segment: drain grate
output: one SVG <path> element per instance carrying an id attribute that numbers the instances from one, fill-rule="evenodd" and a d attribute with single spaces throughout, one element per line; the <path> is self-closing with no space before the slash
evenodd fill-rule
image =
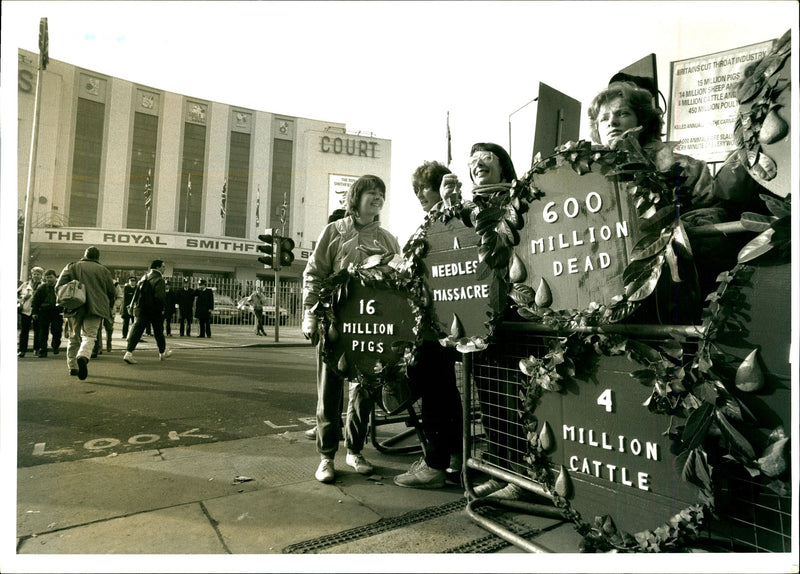
<path id="1" fill-rule="evenodd" d="M 366 538 L 412 524 L 432 519 L 464 509 L 466 505 L 466 499 L 460 499 L 443 505 L 409 512 L 400 516 L 383 519 L 371 524 L 287 546 L 281 552 L 285 554 L 297 554 L 312 553 L 353 541 Z"/>
<path id="2" fill-rule="evenodd" d="M 488 507 L 483 507 L 475 510 L 476 513 L 490 519 L 497 524 L 516 535 L 528 539 L 535 537 L 543 531 L 539 528 L 531 527 L 523 524 L 517 521 L 512 518 L 508 518 L 506 513 L 501 510 Z M 490 534 L 482 538 L 477 539 L 443 551 L 443 553 L 493 553 L 512 545 L 510 542 L 494 534 Z"/>

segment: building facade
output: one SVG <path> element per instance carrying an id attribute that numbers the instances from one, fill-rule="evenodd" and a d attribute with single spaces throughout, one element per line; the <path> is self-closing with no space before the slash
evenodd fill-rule
<path id="1" fill-rule="evenodd" d="M 366 173 L 378 175 L 390 186 L 391 140 L 347 132 L 345 124 L 255 110 L 165 91 L 51 60 L 42 74 L 36 145 L 32 151 L 38 54 L 19 49 L 18 88 L 18 180 L 19 220 L 23 221 L 27 197 L 30 211 L 30 254 L 28 265 L 59 270 L 68 262 L 80 258 L 88 244 L 99 247 L 102 261 L 119 278 L 145 271 L 152 259 L 164 259 L 170 276 L 270 281 L 275 273 L 258 262 L 258 237 L 267 227 L 295 241 L 295 264 L 281 270 L 281 281 L 299 281 L 307 259 L 327 219 L 352 181 Z M 30 158 L 35 157 L 35 169 L 29 170 Z"/>

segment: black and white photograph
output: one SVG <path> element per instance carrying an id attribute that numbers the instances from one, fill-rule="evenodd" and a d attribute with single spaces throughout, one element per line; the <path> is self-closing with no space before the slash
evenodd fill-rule
<path id="1" fill-rule="evenodd" d="M 789 573 L 798 571 L 798 404 L 798 214 L 790 195 L 798 186 L 796 60 L 800 5 L 794 0 L 732 1 L 2 1 L 1 161 L 3 270 L 0 286 L 0 471 L 0 571 L 12 573 L 423 572 Z"/>

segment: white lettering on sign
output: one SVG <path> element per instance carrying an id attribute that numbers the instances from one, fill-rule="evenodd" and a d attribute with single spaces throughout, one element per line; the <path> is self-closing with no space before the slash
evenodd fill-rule
<path id="1" fill-rule="evenodd" d="M 433 301 L 452 301 L 474 299 L 489 298 L 489 285 L 485 284 L 477 284 L 453 288 L 437 289 L 433 289 Z"/>
<path id="2" fill-rule="evenodd" d="M 658 444 L 650 441 L 645 441 L 644 446 L 638 438 L 628 438 L 623 435 L 612 436 L 605 432 L 598 433 L 595 429 L 587 429 L 573 425 L 562 424 L 562 437 L 565 441 L 574 442 L 592 447 L 610 451 L 616 450 L 621 453 L 628 453 L 634 456 L 656 461 L 660 460 Z M 626 467 L 619 467 L 601 461 L 573 455 L 569 459 L 569 465 L 571 470 L 579 472 L 629 486 L 635 486 L 642 490 L 650 491 L 650 475 L 645 472 L 637 472 L 635 484 L 630 478 L 630 470 Z M 597 404 L 611 408 L 613 402 L 610 394 L 607 390 L 598 399 Z"/>
<path id="3" fill-rule="evenodd" d="M 530 250 L 533 255 L 579 247 L 587 243 L 592 244 L 629 237 L 628 222 L 623 220 L 609 225 L 603 225 L 598 228 L 590 226 L 584 230 L 576 229 L 552 235 L 544 235 L 530 240 Z M 594 215 L 603 209 L 603 200 L 598 192 L 591 192 L 581 201 L 573 197 L 568 197 L 559 205 L 553 201 L 546 203 L 542 210 L 542 222 L 549 224 L 556 224 L 564 217 L 572 220 L 584 210 Z M 583 274 L 608 268 L 611 264 L 611 257 L 606 251 L 582 256 L 553 260 L 553 276 Z"/>
<path id="4" fill-rule="evenodd" d="M 431 276 L 434 278 L 474 274 L 476 271 L 478 264 L 478 260 L 469 261 L 454 263 L 450 263 L 435 265 L 431 267 Z"/>

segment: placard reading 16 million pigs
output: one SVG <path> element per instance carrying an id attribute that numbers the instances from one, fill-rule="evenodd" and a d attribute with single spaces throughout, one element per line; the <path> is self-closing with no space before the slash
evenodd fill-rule
<path id="1" fill-rule="evenodd" d="M 536 290 L 545 281 L 552 295 L 551 308 L 555 310 L 586 309 L 590 303 L 608 304 L 612 298 L 623 293 L 622 274 L 628 262 L 628 257 L 639 235 L 639 222 L 624 190 L 614 179 L 595 172 L 579 175 L 567 164 L 534 176 L 534 185 L 545 194 L 542 198 L 531 203 L 515 252 L 522 260 L 528 272 L 527 284 Z"/>

